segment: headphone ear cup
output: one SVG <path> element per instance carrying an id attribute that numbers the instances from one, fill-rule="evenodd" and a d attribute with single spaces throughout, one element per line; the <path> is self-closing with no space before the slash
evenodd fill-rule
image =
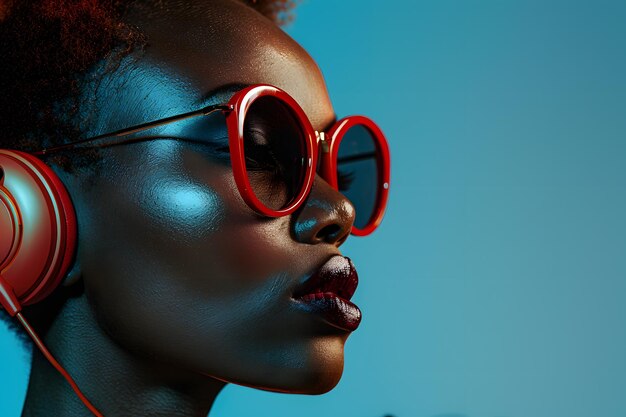
<path id="1" fill-rule="evenodd" d="M 22 151 L 0 149 L 0 274 L 13 289 L 21 304 L 26 305 L 35 303 L 47 297 L 59 284 L 68 270 L 75 253 L 77 237 L 76 217 L 69 195 L 61 181 L 51 168 L 38 158 Z"/>

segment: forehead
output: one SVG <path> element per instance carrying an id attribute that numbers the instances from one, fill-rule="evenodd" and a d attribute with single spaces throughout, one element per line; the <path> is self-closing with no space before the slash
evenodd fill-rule
<path id="1" fill-rule="evenodd" d="M 136 26 L 146 35 L 148 43 L 140 64 L 158 68 L 161 74 L 166 73 L 172 80 L 190 86 L 186 89 L 191 96 L 189 101 L 200 102 L 206 94 L 232 84 L 270 84 L 285 90 L 301 105 L 315 128 L 324 128 L 335 118 L 322 75 L 317 65 L 304 49 L 271 21 L 251 8 L 237 1 L 227 0 L 198 2 L 163 1 L 159 8 L 137 8 L 128 15 L 129 23 Z"/>

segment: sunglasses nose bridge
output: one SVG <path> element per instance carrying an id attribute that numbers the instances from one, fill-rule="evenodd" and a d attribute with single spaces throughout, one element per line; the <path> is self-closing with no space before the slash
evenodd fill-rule
<path id="1" fill-rule="evenodd" d="M 315 131 L 317 142 L 317 148 L 318 152 L 317 161 L 315 168 L 315 172 L 319 174 L 326 182 L 333 183 L 332 178 L 331 172 L 333 168 L 330 166 L 333 162 L 330 162 L 330 142 L 326 133 L 322 131 Z"/>
<path id="2" fill-rule="evenodd" d="M 330 151 L 328 141 L 327 141 L 325 132 L 323 132 L 315 131 L 316 138 L 317 142 L 318 145 L 322 144 L 321 145 L 322 152 L 327 153 Z"/>

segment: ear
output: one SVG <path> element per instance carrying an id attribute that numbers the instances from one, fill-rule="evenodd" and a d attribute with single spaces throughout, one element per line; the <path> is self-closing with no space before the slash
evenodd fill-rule
<path id="1" fill-rule="evenodd" d="M 63 280 L 61 285 L 64 287 L 70 287 L 75 285 L 79 283 L 82 279 L 82 271 L 78 259 L 75 259 L 70 269 L 66 274 Z"/>

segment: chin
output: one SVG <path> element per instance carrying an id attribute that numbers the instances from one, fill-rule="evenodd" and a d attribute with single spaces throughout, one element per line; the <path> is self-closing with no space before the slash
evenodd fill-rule
<path id="1" fill-rule="evenodd" d="M 343 371 L 343 360 L 339 367 L 335 366 L 326 368 L 319 369 L 309 372 L 305 375 L 300 375 L 300 378 L 291 385 L 285 392 L 288 392 L 298 394 L 319 395 L 327 393 L 336 387 L 342 377 Z"/>
<path id="2" fill-rule="evenodd" d="M 280 381 L 280 384 L 276 384 L 277 381 L 272 381 L 272 385 L 253 385 L 252 387 L 266 391 L 295 394 L 318 395 L 324 394 L 330 391 L 337 386 L 341 378 L 343 369 L 338 371 L 334 370 L 321 370 L 317 372 L 311 372 L 304 375 L 298 375 L 293 381 Z"/>
<path id="3" fill-rule="evenodd" d="M 277 373 L 282 388 L 282 392 L 287 392 L 297 394 L 320 395 L 331 391 L 339 382 L 343 374 L 344 366 L 344 340 L 334 340 L 330 343 L 323 343 L 315 344 L 313 349 L 309 353 L 307 361 L 303 362 L 303 366 L 283 370 Z"/>
<path id="4" fill-rule="evenodd" d="M 230 378 L 226 379 L 218 378 L 224 381 L 267 391 L 285 393 L 315 395 L 327 393 L 337 386 L 343 374 L 344 365 L 343 344 L 341 349 L 333 349 L 326 346 L 326 349 L 320 348 L 314 350 L 307 355 L 305 359 L 294 361 L 286 360 L 279 366 L 271 366 L 266 368 L 261 372 L 256 372 L 252 375 L 247 375 L 247 378 Z"/>

